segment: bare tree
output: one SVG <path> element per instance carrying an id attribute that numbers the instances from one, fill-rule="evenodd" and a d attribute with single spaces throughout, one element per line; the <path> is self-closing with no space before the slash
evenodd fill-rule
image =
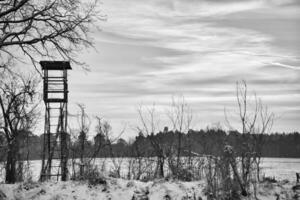
<path id="1" fill-rule="evenodd" d="M 148 136 L 155 155 L 157 158 L 156 176 L 160 177 L 158 178 L 164 177 L 164 165 L 166 158 L 166 154 L 165 149 L 163 144 L 159 139 L 159 138 L 154 135 L 159 129 L 159 119 L 157 119 L 157 114 L 155 106 L 155 104 L 151 105 L 153 106 L 148 107 L 144 107 L 140 105 L 137 110 L 138 111 L 139 119 L 141 123 L 141 127 L 137 127 L 139 134 L 141 134 L 145 136 Z"/>
<path id="2" fill-rule="evenodd" d="M 5 181 L 8 183 L 14 183 L 16 180 L 16 169 L 17 157 L 19 149 L 19 137 L 22 131 L 28 131 L 33 128 L 36 123 L 38 113 L 37 108 L 37 103 L 35 102 L 37 94 L 36 90 L 38 81 L 31 77 L 25 78 L 16 75 L 8 74 L 6 80 L 1 80 L 0 83 L 0 126 L 0 130 L 4 132 L 5 137 L 7 146 L 6 163 L 6 177 Z"/>
<path id="3" fill-rule="evenodd" d="M 184 96 L 181 96 L 177 97 L 172 97 L 172 101 L 170 107 L 170 108 L 167 112 L 167 114 L 170 120 L 173 127 L 172 127 L 174 131 L 184 132 L 187 133 L 191 127 L 191 126 L 193 119 L 193 115 L 192 110 L 186 101 Z"/>
<path id="4" fill-rule="evenodd" d="M 41 0 L 37 1 L 31 0 L 6 0 L 1 2 L 0 11 L 0 67 L 7 67 L 15 61 L 21 59 L 16 55 L 16 50 L 29 57 L 33 64 L 37 64 L 37 60 L 33 55 L 45 56 L 52 58 L 55 56 L 59 56 L 64 59 L 72 61 L 78 64 L 84 64 L 77 60 L 74 53 L 78 51 L 83 47 L 88 47 L 93 46 L 92 41 L 89 35 L 91 27 L 95 27 L 95 22 L 99 19 L 104 19 L 97 10 L 99 2 L 96 0 L 83 1 L 79 0 Z M 55 50 L 55 54 L 52 50 Z"/>
<path id="5" fill-rule="evenodd" d="M 167 114 L 170 120 L 173 127 L 173 131 L 178 134 L 177 142 L 176 165 L 177 177 L 179 174 L 179 170 L 181 167 L 181 155 L 183 151 L 182 146 L 182 134 L 187 133 L 191 127 L 193 116 L 192 110 L 185 100 L 184 96 L 180 97 L 174 98 L 172 98 L 172 102 L 170 108 L 167 112 Z M 191 152 L 189 148 L 189 164 L 191 161 L 191 157 L 190 159 Z"/>
<path id="6" fill-rule="evenodd" d="M 85 106 L 82 104 L 78 104 L 79 109 L 80 109 L 78 118 L 79 130 L 79 137 L 78 137 L 80 145 L 80 167 L 80 176 L 82 176 L 84 175 L 84 171 L 85 161 L 86 152 L 85 148 L 87 140 L 87 136 L 91 122 L 88 116 L 85 111 Z"/>
<path id="7" fill-rule="evenodd" d="M 271 129 L 273 125 L 274 118 L 275 114 L 269 111 L 267 106 L 263 104 L 262 100 L 254 93 L 253 95 L 249 94 L 249 93 L 246 81 L 236 82 L 236 96 L 238 107 L 238 113 L 241 126 L 242 133 L 244 134 L 248 133 L 253 134 L 261 134 L 268 133 Z M 225 111 L 225 116 L 227 124 L 233 129 L 233 127 L 229 121 L 228 116 Z"/>
<path id="8" fill-rule="evenodd" d="M 95 117 L 97 122 L 96 123 L 95 132 L 96 130 L 96 136 L 94 138 L 94 144 L 95 148 L 92 157 L 95 158 L 97 157 L 101 150 L 102 149 L 104 148 L 106 144 L 104 131 L 103 128 L 102 118 L 98 116 Z"/>
<path id="9" fill-rule="evenodd" d="M 127 174 L 128 179 L 134 178 L 132 179 L 140 180 L 142 175 L 148 170 L 147 167 L 152 167 L 152 162 L 150 165 L 148 161 L 150 161 L 147 146 L 148 142 L 141 131 L 137 137 L 136 137 L 134 141 L 130 142 L 131 144 L 130 153 L 130 157 L 128 160 L 128 176 Z"/>
<path id="10" fill-rule="evenodd" d="M 157 177 L 164 177 L 164 167 L 166 159 L 167 159 L 171 173 L 178 178 L 183 173 L 181 159 L 182 153 L 184 148 L 182 144 L 182 137 L 184 133 L 187 133 L 190 128 L 192 121 L 193 117 L 191 108 L 189 107 L 184 98 L 185 97 L 175 99 L 173 96 L 170 107 L 165 113 L 170 121 L 172 129 L 177 136 L 177 140 L 171 140 L 165 141 L 163 135 L 168 133 L 168 129 L 166 126 L 164 132 L 161 132 L 159 125 L 160 121 L 156 108 L 154 104 L 148 107 L 144 107 L 140 106 L 138 109 L 139 118 L 141 125 L 138 129 L 139 134 L 145 135 L 149 140 L 157 160 Z M 188 161 L 191 163 L 191 160 Z"/>
<path id="11" fill-rule="evenodd" d="M 96 135 L 94 138 L 95 142 L 93 151 L 91 156 L 90 157 L 90 162 L 94 160 L 100 152 L 100 151 L 105 149 L 108 150 L 108 156 L 111 158 L 113 166 L 112 167 L 110 173 L 114 176 L 119 178 L 121 176 L 120 171 L 121 173 L 121 167 L 123 160 L 116 157 L 115 153 L 113 149 L 113 143 L 114 143 L 120 139 L 121 135 L 125 132 L 126 126 L 122 129 L 118 135 L 114 136 L 113 135 L 112 128 L 108 121 L 106 121 L 101 118 L 97 116 L 96 117 L 97 122 L 96 127 Z"/>
<path id="12" fill-rule="evenodd" d="M 235 175 L 245 195 L 251 181 L 252 172 L 255 164 L 258 182 L 259 180 L 259 174 L 261 154 L 263 143 L 263 134 L 268 133 L 271 129 L 273 124 L 274 118 L 274 114 L 268 110 L 268 107 L 263 104 L 261 99 L 257 98 L 256 94 L 252 95 L 253 96 L 249 95 L 247 84 L 244 80 L 236 83 L 236 96 L 238 107 L 238 118 L 241 125 L 242 137 L 242 142 L 239 148 L 236 153 L 240 158 L 240 163 L 236 165 L 241 167 L 241 173 L 238 174 L 237 167 L 232 165 L 237 161 L 230 161 Z M 226 111 L 225 112 L 225 116 L 227 123 L 232 130 L 233 127 L 228 118 Z M 229 154 L 233 155 L 234 153 Z"/>

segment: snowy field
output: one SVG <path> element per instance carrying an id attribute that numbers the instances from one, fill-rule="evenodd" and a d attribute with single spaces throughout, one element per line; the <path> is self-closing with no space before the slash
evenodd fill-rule
<path id="1" fill-rule="evenodd" d="M 146 182 L 131 180 L 119 179 L 107 177 L 106 184 L 97 185 L 92 187 L 85 182 L 76 182 L 72 181 L 62 182 L 29 182 L 13 184 L 0 184 L 0 200 L 58 200 L 96 200 L 100 199 L 107 200 L 147 200 L 185 200 L 189 199 L 193 200 L 203 199 L 207 199 L 206 194 L 205 180 L 199 181 L 185 182 L 172 180 L 168 181 L 160 179 Z M 260 200 L 273 200 L 277 199 L 284 200 L 300 199 L 300 184 L 297 190 L 292 189 L 295 185 L 295 173 L 300 171 L 300 159 L 280 158 L 264 158 L 262 161 L 262 173 L 266 176 L 275 177 L 278 181 L 277 183 L 265 182 L 259 184 L 257 193 Z M 31 161 L 32 176 L 34 180 L 38 180 L 41 165 L 41 161 Z M 112 159 L 97 159 L 95 163 L 103 170 L 103 162 L 107 171 L 113 164 Z M 123 168 L 121 173 L 126 173 L 126 164 L 128 164 L 128 159 L 123 158 L 115 161 L 121 163 Z M 241 200 L 255 199 L 253 196 Z"/>
<path id="2" fill-rule="evenodd" d="M 275 177 L 276 180 L 284 180 L 286 179 L 290 181 L 295 181 L 296 177 L 295 174 L 300 172 L 300 158 L 263 158 L 261 162 L 261 166 L 262 168 L 261 172 L 263 176 L 270 177 Z M 30 161 L 30 174 L 34 180 L 38 180 L 41 168 L 41 160 L 36 160 L 34 161 Z M 104 159 L 100 158 L 96 159 L 95 163 L 98 167 L 100 169 L 107 171 L 109 171 L 109 169 L 114 167 L 112 160 L 108 158 Z M 115 161 L 122 166 L 121 176 L 126 177 L 127 173 L 128 165 L 128 159 L 123 158 L 121 159 L 115 159 Z M 4 173 L 3 166 L 0 172 L 1 178 L 3 181 Z M 56 165 L 56 161 L 54 161 L 53 165 Z M 151 163 L 154 164 L 156 163 Z"/>
<path id="3" fill-rule="evenodd" d="M 300 173 L 300 159 L 298 158 L 264 158 L 263 157 L 261 166 L 263 170 L 262 169 L 262 174 L 265 174 L 265 176 L 274 177 L 278 180 L 282 180 L 286 179 L 290 181 L 295 181 L 296 177 L 295 172 Z"/>
<path id="4" fill-rule="evenodd" d="M 61 182 L 33 182 L 17 184 L 0 184 L 0 199 L 3 200 L 205 200 L 207 199 L 205 187 L 205 183 L 202 181 L 187 182 L 158 180 L 146 182 L 111 178 L 107 178 L 106 183 L 94 186 L 90 186 L 85 182 L 77 182 L 73 181 Z M 299 191 L 291 190 L 294 184 L 285 182 L 272 183 L 268 182 L 259 184 L 257 192 L 257 199 L 262 200 L 273 200 L 277 199 L 284 200 L 300 199 L 296 197 L 300 195 Z M 241 200 L 255 200 L 256 198 L 252 195 L 248 197 L 241 198 Z"/>

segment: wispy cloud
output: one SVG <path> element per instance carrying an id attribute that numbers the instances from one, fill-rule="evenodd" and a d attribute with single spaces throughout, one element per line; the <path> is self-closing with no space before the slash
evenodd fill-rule
<path id="1" fill-rule="evenodd" d="M 76 102 L 80 101 L 86 102 L 89 112 L 102 114 L 110 117 L 113 122 L 120 126 L 117 121 L 125 115 L 127 120 L 132 123 L 136 122 L 135 106 L 142 101 L 150 103 L 154 101 L 159 105 L 165 105 L 173 94 L 182 94 L 191 101 L 195 110 L 199 112 L 199 119 L 201 128 L 207 123 L 224 122 L 223 113 L 224 106 L 231 108 L 235 106 L 234 85 L 237 80 L 244 79 L 249 82 L 249 87 L 263 97 L 273 110 L 285 113 L 286 119 L 282 118 L 280 123 L 276 123 L 275 130 L 291 130 L 300 128 L 296 123 L 286 122 L 291 118 L 300 118 L 298 95 L 300 86 L 299 57 L 299 26 L 293 26 L 300 23 L 300 5 L 297 0 L 248 0 L 244 1 L 232 0 L 221 1 L 213 0 L 191 1 L 179 0 L 152 0 L 148 1 L 140 0 L 103 0 L 103 11 L 108 17 L 108 21 L 101 24 L 103 32 L 94 32 L 94 38 L 98 52 L 86 52 L 80 56 L 90 64 L 92 72 L 87 75 L 83 75 L 78 71 L 71 74 L 71 101 Z"/>
<path id="2" fill-rule="evenodd" d="M 300 70 L 300 67 L 298 66 L 294 66 L 280 63 L 276 62 L 273 62 L 269 63 L 265 63 L 268 64 L 272 65 L 286 68 L 296 70 Z"/>

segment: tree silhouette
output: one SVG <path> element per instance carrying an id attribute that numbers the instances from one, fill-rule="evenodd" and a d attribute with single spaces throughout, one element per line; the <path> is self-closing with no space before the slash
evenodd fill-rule
<path id="1" fill-rule="evenodd" d="M 75 0 L 42 0 L 38 1 L 28 0 L 8 0 L 1 3 L 0 10 L 0 67 L 8 68 L 15 61 L 21 59 L 16 55 L 16 50 L 29 57 L 34 64 L 38 62 L 34 55 L 51 57 L 58 56 L 64 59 L 72 61 L 79 64 L 84 64 L 77 61 L 74 53 L 84 47 L 93 46 L 89 34 L 90 30 L 96 20 L 102 18 L 97 10 L 98 0 L 83 1 Z"/>
<path id="2" fill-rule="evenodd" d="M 0 81 L 0 132 L 2 131 L 5 137 L 7 146 L 6 161 L 6 177 L 5 181 L 8 183 L 14 183 L 16 180 L 16 167 L 18 151 L 19 151 L 20 134 L 25 131 L 26 132 L 33 128 L 36 123 L 38 113 L 37 110 L 37 105 L 35 102 L 36 93 L 37 81 L 31 78 L 22 78 L 24 77 L 9 74 L 7 77 L 8 81 L 4 80 Z"/>

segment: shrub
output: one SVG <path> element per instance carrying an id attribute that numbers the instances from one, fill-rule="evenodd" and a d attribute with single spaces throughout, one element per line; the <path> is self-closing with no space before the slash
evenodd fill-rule
<path id="1" fill-rule="evenodd" d="M 83 175 L 75 175 L 70 179 L 77 181 L 88 181 L 88 183 L 90 186 L 101 185 L 106 185 L 107 183 L 105 177 L 99 171 L 97 167 L 91 165 L 87 165 L 85 169 Z"/>
<path id="2" fill-rule="evenodd" d="M 275 183 L 278 181 L 274 178 L 276 177 L 263 177 L 263 182 Z"/>

